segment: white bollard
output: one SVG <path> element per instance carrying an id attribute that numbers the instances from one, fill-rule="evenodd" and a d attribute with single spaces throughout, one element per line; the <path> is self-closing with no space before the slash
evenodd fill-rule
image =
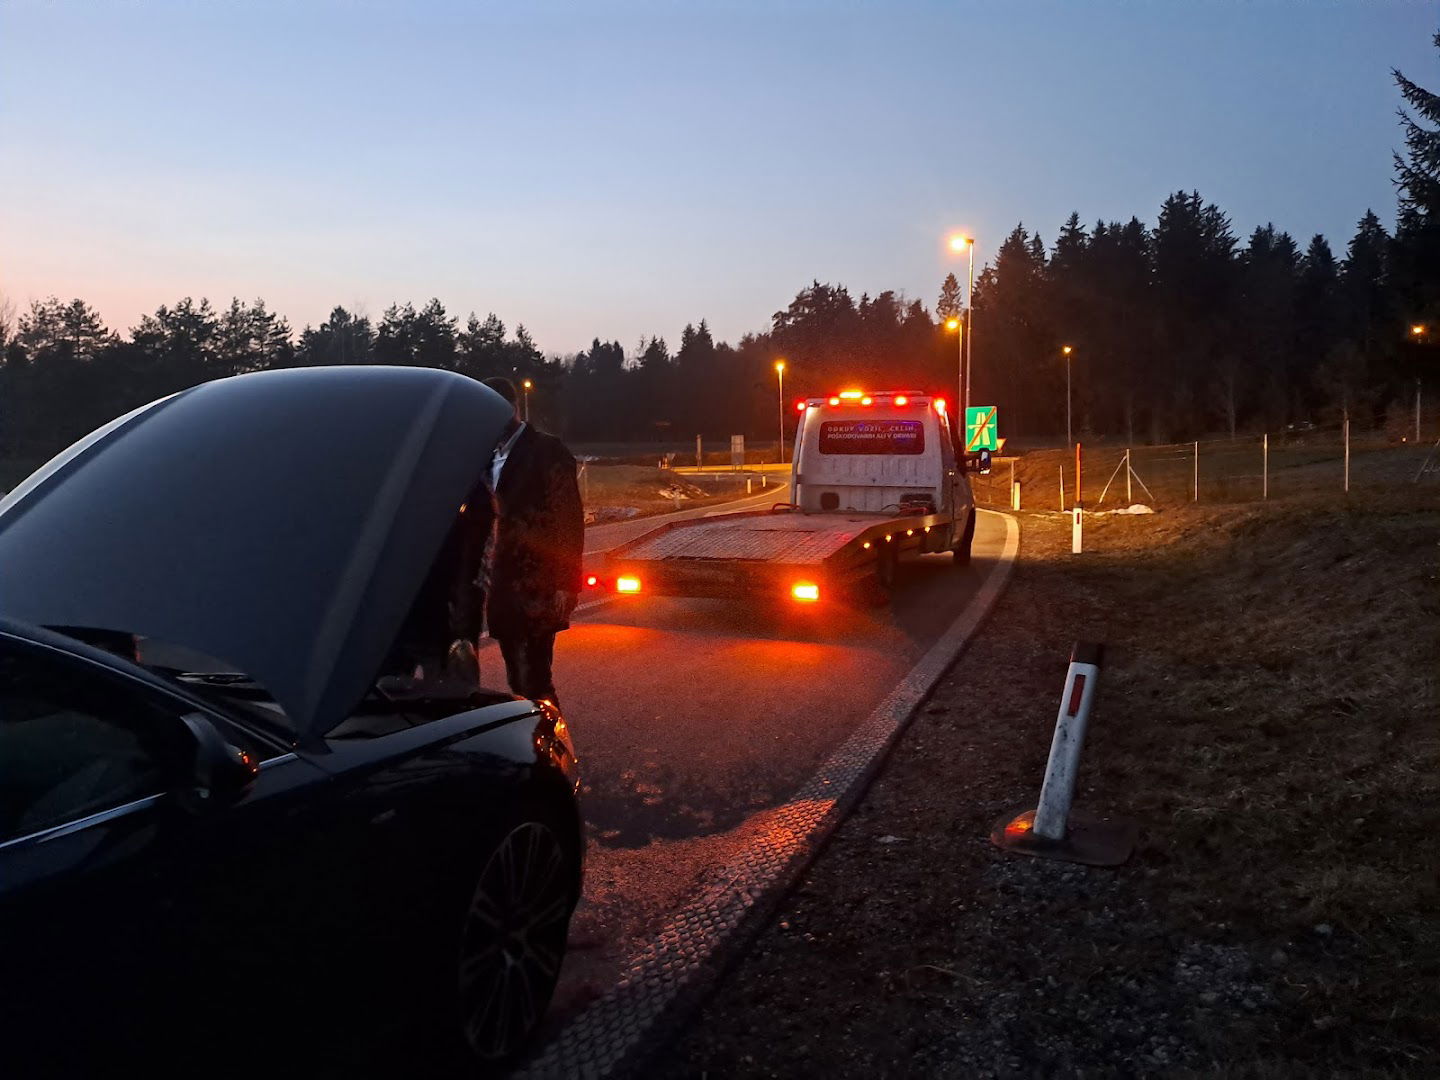
<path id="1" fill-rule="evenodd" d="M 1082 508 L 1078 505 L 1073 508 L 1072 515 L 1072 554 L 1082 553 Z"/>
<path id="2" fill-rule="evenodd" d="M 1087 723 L 1096 692 L 1103 655 L 1103 644 L 1077 642 L 1073 648 L 1044 780 L 1034 819 L 1034 832 L 1045 839 L 1059 841 L 1065 838 Z"/>
<path id="3" fill-rule="evenodd" d="M 747 477 L 746 482 L 746 491 L 747 495 L 752 494 L 752 478 Z"/>
<path id="4" fill-rule="evenodd" d="M 1012 481 L 1012 510 L 1017 511 L 1021 510 L 1021 484 L 1017 481 Z"/>

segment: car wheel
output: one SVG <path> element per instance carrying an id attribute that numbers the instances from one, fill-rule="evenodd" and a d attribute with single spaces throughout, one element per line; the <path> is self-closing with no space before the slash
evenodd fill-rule
<path id="1" fill-rule="evenodd" d="M 492 850 L 477 883 L 464 924 L 459 967 L 459 1003 L 464 1035 L 476 1057 L 491 1063 L 510 1061 L 522 1050 L 538 1025 L 557 984 L 573 905 L 574 861 L 558 830 L 539 820 L 527 820 L 511 829 Z"/>
<path id="2" fill-rule="evenodd" d="M 976 520 L 974 509 L 970 513 L 963 533 L 959 541 L 953 549 L 953 556 L 955 564 L 959 566 L 965 566 L 970 563 Z"/>

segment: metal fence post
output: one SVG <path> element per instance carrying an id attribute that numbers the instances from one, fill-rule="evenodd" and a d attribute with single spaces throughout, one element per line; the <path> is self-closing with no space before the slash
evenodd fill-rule
<path id="1" fill-rule="evenodd" d="M 1130 448 L 1126 448 L 1125 453 L 1126 487 L 1126 502 L 1127 508 L 1133 504 L 1131 481 L 1132 470 L 1131 467 L 1131 452 Z"/>
<path id="2" fill-rule="evenodd" d="M 1065 511 L 1065 497 L 1063 473 L 1063 463 L 1059 466 L 1060 480 L 1060 499 L 1059 508 L 1062 515 Z"/>
<path id="3" fill-rule="evenodd" d="M 1344 491 L 1348 494 L 1350 486 L 1350 421 L 1347 415 L 1343 423 L 1344 451 Z"/>
<path id="4" fill-rule="evenodd" d="M 1268 432 L 1262 436 L 1262 499 L 1268 500 Z"/>

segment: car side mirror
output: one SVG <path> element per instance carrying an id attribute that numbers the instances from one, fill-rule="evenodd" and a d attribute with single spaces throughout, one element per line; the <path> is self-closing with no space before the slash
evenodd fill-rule
<path id="1" fill-rule="evenodd" d="M 228 743 L 211 720 L 201 713 L 192 713 L 182 718 L 194 741 L 194 754 L 190 776 L 182 788 L 182 801 L 190 809 L 198 811 L 230 805 L 242 799 L 252 788 L 259 771 L 258 764 L 249 753 Z"/>

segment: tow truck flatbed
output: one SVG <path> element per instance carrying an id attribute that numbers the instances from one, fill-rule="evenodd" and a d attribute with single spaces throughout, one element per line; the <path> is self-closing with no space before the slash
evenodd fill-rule
<path id="1" fill-rule="evenodd" d="M 879 559 L 897 560 L 904 551 L 947 551 L 949 516 L 934 514 L 883 514 L 856 512 L 805 513 L 788 507 L 774 511 L 744 512 L 666 524 L 607 554 L 605 575 L 613 589 L 660 595 L 722 597 L 748 593 L 792 594 L 798 584 L 832 592 L 850 590 L 874 573 Z M 626 578 L 639 585 L 631 589 L 617 583 Z"/>

